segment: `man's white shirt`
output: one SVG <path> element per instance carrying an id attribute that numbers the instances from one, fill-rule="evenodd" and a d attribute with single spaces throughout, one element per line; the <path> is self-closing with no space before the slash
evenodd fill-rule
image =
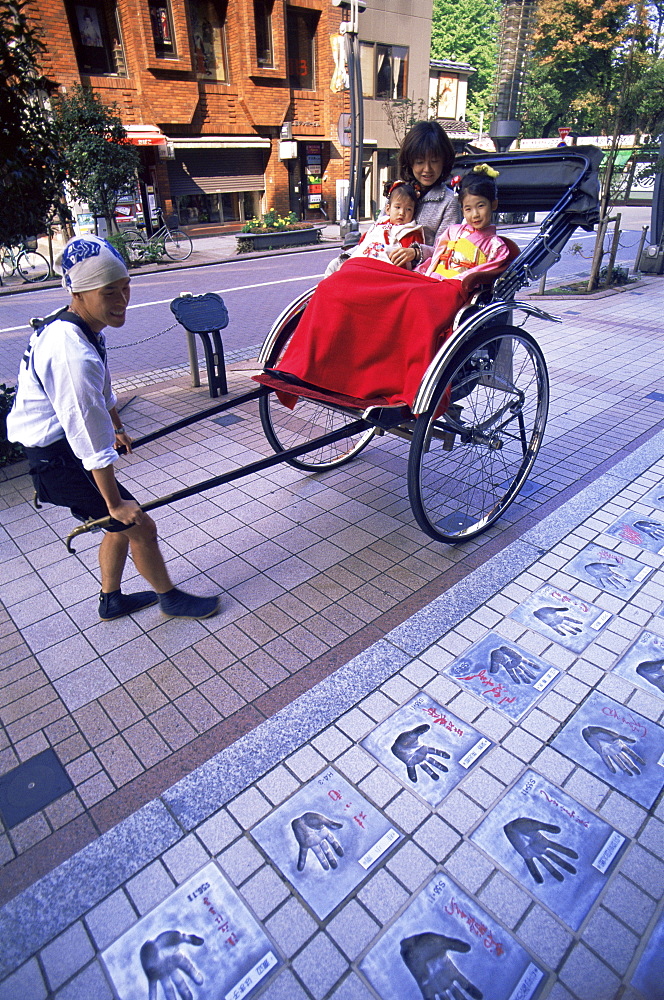
<path id="1" fill-rule="evenodd" d="M 7 438 L 28 447 L 44 447 L 64 438 L 87 470 L 105 468 L 117 460 L 114 429 L 109 412 L 117 403 L 106 363 L 78 326 L 65 320 L 56 319 L 41 331 L 34 333 L 21 363 L 15 404 L 7 418 Z M 100 346 L 104 346 L 103 335 L 98 335 Z"/>

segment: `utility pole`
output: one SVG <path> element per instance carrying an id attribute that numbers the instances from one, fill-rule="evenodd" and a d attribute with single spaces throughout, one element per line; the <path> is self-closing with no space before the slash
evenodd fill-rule
<path id="1" fill-rule="evenodd" d="M 363 176 L 363 142 L 364 118 L 359 36 L 359 13 L 367 8 L 365 0 L 332 0 L 333 5 L 349 11 L 349 20 L 341 23 L 339 32 L 345 36 L 349 83 L 351 144 L 350 151 L 349 188 L 345 216 L 340 227 L 341 236 L 345 237 L 350 233 L 359 233 L 359 221 L 358 216 L 361 199 Z"/>

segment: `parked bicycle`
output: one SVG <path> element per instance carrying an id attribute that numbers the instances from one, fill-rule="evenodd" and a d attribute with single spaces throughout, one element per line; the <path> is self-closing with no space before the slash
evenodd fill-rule
<path id="1" fill-rule="evenodd" d="M 193 249 L 192 239 L 175 225 L 171 227 L 164 219 L 162 212 L 158 209 L 158 216 L 161 226 L 151 237 L 147 238 L 143 232 L 135 227 L 123 230 L 130 261 L 140 262 L 151 256 L 151 248 L 160 247 L 165 255 L 173 260 L 180 261 L 186 260 L 191 254 Z"/>
<path id="2" fill-rule="evenodd" d="M 17 271 L 25 282 L 35 282 L 45 280 L 52 275 L 49 260 L 36 250 L 37 240 L 25 240 L 17 247 L 0 247 L 0 267 L 3 276 L 8 277 L 12 275 Z"/>

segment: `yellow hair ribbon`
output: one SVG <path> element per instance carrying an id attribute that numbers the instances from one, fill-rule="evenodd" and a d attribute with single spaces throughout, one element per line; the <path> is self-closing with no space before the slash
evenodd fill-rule
<path id="1" fill-rule="evenodd" d="M 481 173 L 486 175 L 491 178 L 495 178 L 498 177 L 500 172 L 496 170 L 490 166 L 486 163 L 482 163 L 474 166 L 472 171 L 476 173 Z"/>

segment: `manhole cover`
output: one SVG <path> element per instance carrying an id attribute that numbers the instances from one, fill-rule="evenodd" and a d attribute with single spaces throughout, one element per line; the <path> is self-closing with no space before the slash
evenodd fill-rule
<path id="1" fill-rule="evenodd" d="M 36 813 L 50 803 L 72 790 L 73 784 L 52 748 L 48 749 L 15 768 L 0 778 L 0 813 L 7 827 L 12 827 Z"/>
<path id="2" fill-rule="evenodd" d="M 474 524 L 476 519 L 470 517 L 461 512 L 453 512 L 436 523 L 436 527 L 445 532 L 459 532 L 469 527 Z"/>

